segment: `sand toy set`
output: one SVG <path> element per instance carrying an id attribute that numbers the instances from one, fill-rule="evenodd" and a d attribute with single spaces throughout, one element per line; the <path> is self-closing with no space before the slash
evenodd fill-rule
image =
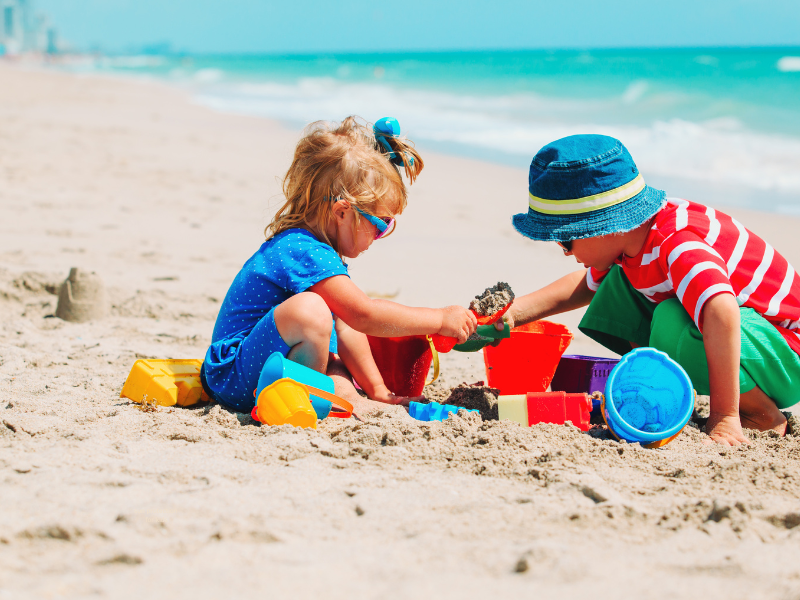
<path id="1" fill-rule="evenodd" d="M 650 348 L 635 349 L 620 360 L 575 355 L 561 357 L 573 338 L 566 326 L 542 320 L 510 329 L 506 322 L 501 330 L 495 326 L 513 303 L 514 295 L 507 283 L 499 282 L 469 303 L 479 322 L 476 332 L 464 343 L 442 336 L 368 337 L 373 356 L 387 387 L 399 396 L 419 396 L 439 375 L 439 354 L 451 351 L 476 352 L 482 349 L 488 387 L 496 395 L 495 418 L 512 420 L 526 426 L 542 423 L 564 424 L 570 422 L 583 431 L 588 431 L 592 414 L 601 415 L 613 437 L 655 448 L 671 442 L 687 424 L 694 407 L 694 391 L 686 372 L 665 354 Z M 270 425 L 290 424 L 297 427 L 316 428 L 318 419 L 351 417 L 353 406 L 335 394 L 332 378 L 292 361 L 277 352 L 268 357 L 260 375 L 251 416 L 254 420 Z M 201 360 L 137 360 L 120 394 L 134 401 L 167 406 L 190 406 L 208 399 L 200 380 Z M 441 421 L 462 410 L 481 412 L 452 404 L 410 402 L 408 414 L 419 421 Z M 425 380 L 433 364 L 433 378 Z"/>

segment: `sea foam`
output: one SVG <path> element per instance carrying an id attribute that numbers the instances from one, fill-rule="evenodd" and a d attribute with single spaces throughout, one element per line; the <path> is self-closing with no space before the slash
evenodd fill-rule
<path id="1" fill-rule="evenodd" d="M 753 188 L 757 190 L 800 193 L 800 138 L 750 131 L 733 117 L 694 122 L 681 119 L 655 119 L 640 123 L 602 123 L 609 102 L 597 99 L 555 99 L 529 94 L 494 96 L 475 96 L 409 89 L 397 89 L 385 84 L 347 83 L 331 78 L 306 78 L 293 83 L 270 82 L 208 87 L 198 91 L 197 102 L 221 111 L 250 114 L 282 120 L 297 125 L 317 120 L 337 120 L 353 113 L 372 121 L 387 115 L 398 118 L 405 134 L 422 145 L 427 141 L 470 147 L 473 151 L 518 156 L 517 164 L 530 159 L 540 147 L 555 139 L 579 133 L 595 133 L 617 137 L 630 149 L 642 173 Z M 635 83 L 623 94 L 622 103 L 634 104 L 644 92 L 645 83 Z"/>

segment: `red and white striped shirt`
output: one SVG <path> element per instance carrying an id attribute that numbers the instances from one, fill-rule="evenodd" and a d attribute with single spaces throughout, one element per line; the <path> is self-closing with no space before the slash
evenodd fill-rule
<path id="1" fill-rule="evenodd" d="M 654 303 L 677 297 L 702 332 L 703 308 L 708 300 L 717 294 L 728 293 L 735 296 L 740 306 L 752 308 L 775 326 L 795 351 L 800 355 L 800 279 L 790 264 L 767 243 L 741 225 L 738 221 L 712 208 L 681 199 L 669 198 L 666 205 L 657 214 L 642 250 L 636 257 L 624 256 L 617 260 L 633 287 Z M 607 271 L 587 270 L 587 285 L 595 291 Z"/>

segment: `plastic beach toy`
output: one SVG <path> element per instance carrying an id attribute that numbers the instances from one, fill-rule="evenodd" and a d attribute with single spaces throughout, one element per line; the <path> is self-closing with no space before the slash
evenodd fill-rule
<path id="1" fill-rule="evenodd" d="M 409 402 L 409 415 L 418 420 L 423 421 L 441 421 L 447 419 L 451 414 L 458 414 L 458 410 L 465 410 L 468 412 L 479 413 L 479 411 L 474 409 L 466 409 L 462 407 L 446 404 L 440 404 L 436 402 L 431 402 L 427 404 L 416 402 Z"/>
<path id="2" fill-rule="evenodd" d="M 577 393 L 581 392 L 589 394 L 596 392 L 603 392 L 610 373 L 620 360 L 615 358 L 605 358 L 577 355 L 563 355 L 553 377 L 550 387 L 552 391 L 561 391 L 569 393 Z M 593 399 L 592 413 L 599 413 L 601 401 Z"/>
<path id="3" fill-rule="evenodd" d="M 509 339 L 505 340 L 495 347 L 487 346 L 483 349 L 488 386 L 500 389 L 500 395 L 525 394 L 529 392 L 544 392 L 549 385 L 560 359 L 573 337 L 567 328 L 563 325 L 542 320 L 522 325 L 511 330 Z"/>
<path id="4" fill-rule="evenodd" d="M 590 424 L 590 413 L 592 406 L 591 398 L 586 393 L 578 393 L 568 394 L 564 392 L 540 392 L 517 395 L 501 395 L 498 399 L 498 416 L 500 420 L 506 419 L 514 421 L 526 426 L 542 423 L 564 424 L 569 420 L 575 426 L 584 431 L 588 431 Z"/>
<path id="5" fill-rule="evenodd" d="M 257 401 L 252 413 L 253 418 L 268 423 L 259 417 L 258 405 L 265 389 L 274 383 L 282 379 L 289 379 L 302 385 L 306 391 L 317 418 L 323 419 L 329 416 L 347 418 L 352 414 L 353 407 L 346 401 L 334 395 L 335 388 L 333 380 L 328 376 L 293 361 L 285 357 L 279 352 L 275 352 L 268 359 L 262 368 L 255 394 Z M 337 405 L 337 409 L 332 411 L 333 405 Z"/>
<path id="6" fill-rule="evenodd" d="M 289 378 L 283 378 L 272 383 L 263 389 L 251 414 L 254 419 L 269 425 L 277 425 L 288 424 L 298 427 L 316 429 L 317 415 L 310 401 L 308 390 L 305 386 Z"/>
<path id="7" fill-rule="evenodd" d="M 421 396 L 424 387 L 437 379 L 439 374 L 438 344 L 443 343 L 448 350 L 453 346 L 447 343 L 450 339 L 454 345 L 456 339 L 439 336 L 419 336 L 385 337 L 367 336 L 374 359 L 387 387 L 397 396 Z M 431 381 L 425 381 L 432 362 L 434 366 L 434 372 Z"/>
<path id="8" fill-rule="evenodd" d="M 665 445 L 674 439 L 685 427 L 693 411 L 695 394 L 690 380 L 683 368 L 664 353 L 652 348 L 639 348 L 625 355 L 610 374 L 605 390 L 605 397 L 602 403 L 602 414 L 610 431 L 615 437 L 651 448 L 655 448 Z"/>
<path id="9" fill-rule="evenodd" d="M 460 352 L 475 352 L 482 349 L 500 339 L 506 339 L 510 337 L 511 333 L 509 325 L 506 323 L 502 331 L 497 330 L 494 325 L 479 325 L 476 330 L 477 335 L 476 339 L 470 339 L 463 343 L 455 345 L 453 349 Z"/>
<path id="10" fill-rule="evenodd" d="M 119 396 L 139 403 L 146 402 L 164 406 L 191 406 L 199 402 L 210 400 L 203 390 L 200 378 L 201 360 L 197 359 L 174 360 L 170 359 L 140 359 L 135 362 Z"/>

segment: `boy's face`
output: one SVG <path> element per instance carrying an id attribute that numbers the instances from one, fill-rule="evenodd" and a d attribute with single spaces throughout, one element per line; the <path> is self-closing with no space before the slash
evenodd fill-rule
<path id="1" fill-rule="evenodd" d="M 600 271 L 604 271 L 610 268 L 623 253 L 624 249 L 625 240 L 624 236 L 616 235 L 607 235 L 604 236 L 573 240 L 571 244 L 571 251 L 565 251 L 566 256 L 574 256 L 577 262 L 581 263 L 587 267 L 592 267 Z"/>

